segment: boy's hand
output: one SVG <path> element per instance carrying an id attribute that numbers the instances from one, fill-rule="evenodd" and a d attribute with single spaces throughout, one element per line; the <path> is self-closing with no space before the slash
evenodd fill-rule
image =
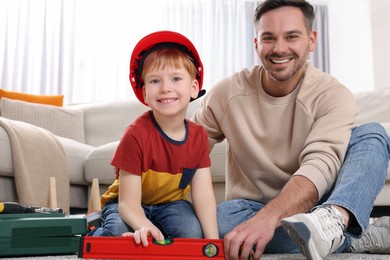
<path id="1" fill-rule="evenodd" d="M 133 232 L 127 232 L 122 234 L 122 237 L 134 237 L 135 242 L 136 244 L 140 244 L 142 241 L 142 245 L 146 247 L 149 243 L 148 242 L 148 237 L 151 236 L 155 239 L 158 240 L 164 240 L 164 237 L 160 231 L 156 228 L 140 228 L 133 233 Z"/>

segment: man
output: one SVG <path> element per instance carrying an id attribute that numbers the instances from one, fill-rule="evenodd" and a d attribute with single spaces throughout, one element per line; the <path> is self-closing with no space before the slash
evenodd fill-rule
<path id="1" fill-rule="evenodd" d="M 313 6 L 302 0 L 266 0 L 257 7 L 255 14 L 255 32 L 254 45 L 262 63 L 249 70 L 245 69 L 221 81 L 213 87 L 203 101 L 203 105 L 193 117 L 194 121 L 204 126 L 208 133 L 210 147 L 226 138 L 228 142 L 226 186 L 226 201 L 217 206 L 219 235 L 224 238 L 224 248 L 227 259 L 247 259 L 249 255 L 258 260 L 263 253 L 288 253 L 299 252 L 294 242 L 289 239 L 287 233 L 293 237 L 302 253 L 309 259 L 322 259 L 334 252 L 390 252 L 390 239 L 389 218 L 381 218 L 367 230 L 366 235 L 358 239 L 366 228 L 375 198 L 383 186 L 387 173 L 390 145 L 390 140 L 382 126 L 375 123 L 355 127 L 356 104 L 353 95 L 333 77 L 318 70 L 307 61 L 308 53 L 315 50 L 316 32 L 311 29 L 314 18 Z M 309 214 L 303 214 L 311 211 L 315 205 L 319 205 Z M 282 222 L 288 233 L 281 227 Z"/>

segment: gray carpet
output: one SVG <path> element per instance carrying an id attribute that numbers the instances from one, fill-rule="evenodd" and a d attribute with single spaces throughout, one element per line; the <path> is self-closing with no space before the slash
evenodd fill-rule
<path id="1" fill-rule="evenodd" d="M 378 259 L 379 260 L 390 259 L 390 255 L 385 255 L 363 254 L 348 254 L 335 254 L 328 257 L 327 260 L 337 260 L 341 259 L 360 260 L 374 260 Z M 2 260 L 19 260 L 25 259 L 32 260 L 36 259 L 51 260 L 56 260 L 75 259 L 79 259 L 77 255 L 61 255 L 57 256 L 48 256 L 26 257 L 2 258 Z M 260 259 L 265 260 L 305 260 L 304 256 L 300 254 L 269 254 L 264 256 Z"/>

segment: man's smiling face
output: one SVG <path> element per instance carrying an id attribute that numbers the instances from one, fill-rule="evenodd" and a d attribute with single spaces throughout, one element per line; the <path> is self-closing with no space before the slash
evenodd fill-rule
<path id="1" fill-rule="evenodd" d="M 295 7 L 283 7 L 268 12 L 263 15 L 258 22 L 257 31 L 257 35 L 255 39 L 255 44 L 256 50 L 269 77 L 277 81 L 287 81 L 299 71 L 303 66 L 308 58 L 309 52 L 314 50 L 315 46 L 315 36 L 313 32 L 308 32 L 306 26 L 304 16 L 300 9 Z"/>

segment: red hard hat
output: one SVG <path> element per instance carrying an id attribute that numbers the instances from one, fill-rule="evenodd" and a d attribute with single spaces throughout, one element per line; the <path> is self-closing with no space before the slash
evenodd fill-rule
<path id="1" fill-rule="evenodd" d="M 199 83 L 199 93 L 198 98 L 204 95 L 205 91 L 201 91 L 203 82 L 203 65 L 196 49 L 190 40 L 184 36 L 176 32 L 168 31 L 160 31 L 149 34 L 140 40 L 135 47 L 132 53 L 130 61 L 130 73 L 129 78 L 134 92 L 136 96 L 143 104 L 147 105 L 144 100 L 142 90 L 143 82 L 141 75 L 143 67 L 143 63 L 145 59 L 150 53 L 159 48 L 165 47 L 172 48 L 176 48 L 187 54 L 192 60 L 197 70 L 197 79 Z"/>

